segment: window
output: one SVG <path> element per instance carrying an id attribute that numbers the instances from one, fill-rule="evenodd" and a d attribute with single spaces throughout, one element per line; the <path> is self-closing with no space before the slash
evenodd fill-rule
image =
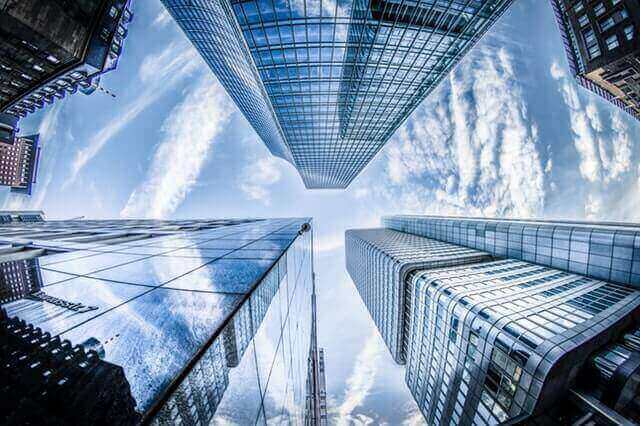
<path id="1" fill-rule="evenodd" d="M 597 57 L 600 56 L 601 53 L 599 48 L 597 44 L 594 45 L 588 48 L 589 56 L 592 60 L 593 59 Z"/>
<path id="2" fill-rule="evenodd" d="M 580 1 L 574 5 L 573 9 L 575 13 L 578 13 L 585 9 L 582 1 Z"/>
<path id="3" fill-rule="evenodd" d="M 618 39 L 616 35 L 614 34 L 606 39 L 606 43 L 608 50 L 612 50 L 618 47 L 619 45 Z"/>
<path id="4" fill-rule="evenodd" d="M 634 37 L 634 27 L 633 25 L 629 25 L 624 28 L 624 30 L 625 36 L 627 40 L 632 40 Z"/>
<path id="5" fill-rule="evenodd" d="M 598 3 L 594 8 L 594 12 L 596 16 L 600 16 L 606 11 L 605 7 L 603 3 Z"/>
<path id="6" fill-rule="evenodd" d="M 588 16 L 586 14 L 581 16 L 580 16 L 578 20 L 581 27 L 582 27 L 586 26 L 589 22 Z"/>
<path id="7" fill-rule="evenodd" d="M 609 17 L 600 23 L 600 27 L 602 32 L 603 32 L 614 26 L 615 23 L 612 17 Z"/>
<path id="8" fill-rule="evenodd" d="M 591 29 L 587 29 L 589 30 L 583 31 L 583 37 L 587 46 L 590 47 L 594 44 L 597 44 L 597 42 L 594 31 Z"/>

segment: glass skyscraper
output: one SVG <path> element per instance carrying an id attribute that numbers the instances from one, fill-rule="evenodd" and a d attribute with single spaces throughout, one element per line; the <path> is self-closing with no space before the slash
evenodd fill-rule
<path id="1" fill-rule="evenodd" d="M 513 0 L 338 0 L 334 1 L 276 0 L 163 0 L 164 4 L 273 154 L 287 160 L 297 168 L 307 188 L 345 188 L 362 170 L 408 116 L 511 4 Z"/>
<path id="2" fill-rule="evenodd" d="M 482 424 L 511 423 L 570 424 L 581 418 L 589 418 L 596 425 L 639 420 L 640 346 L 640 286 L 632 279 L 636 257 L 640 260 L 640 226 L 631 224 L 554 222 L 409 216 L 384 217 L 385 229 L 347 231 L 345 238 L 347 268 L 366 306 L 397 362 L 406 364 L 405 380 L 428 424 Z M 402 317 L 404 332 L 399 332 L 397 316 Z M 389 330 L 399 335 L 390 340 Z M 464 255 L 464 250 L 474 251 L 475 255 Z"/>
<path id="3" fill-rule="evenodd" d="M 279 423 L 303 424 L 309 415 L 308 400 L 325 401 L 309 392 L 325 392 L 315 381 L 318 375 L 307 373 L 312 358 L 317 359 L 311 219 L 188 220 L 178 221 L 126 220 L 88 220 L 46 221 L 39 212 L 0 213 L 0 278 L 2 301 L 0 312 L 0 397 L 3 401 L 0 422 L 13 424 L 55 422 L 62 424 L 125 424 L 143 422 L 155 424 L 256 424 Z"/>
<path id="4" fill-rule="evenodd" d="M 410 271 L 419 268 L 438 268 L 492 259 L 490 255 L 476 250 L 387 229 L 347 230 L 345 237 L 345 249 L 347 253 L 347 269 L 352 278 L 361 297 L 396 362 L 404 365 L 407 340 L 405 334 L 407 326 L 406 304 L 410 303 L 405 286 L 405 278 Z"/>

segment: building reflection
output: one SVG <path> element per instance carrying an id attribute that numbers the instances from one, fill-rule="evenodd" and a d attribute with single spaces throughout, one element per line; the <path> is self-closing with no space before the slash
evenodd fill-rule
<path id="1" fill-rule="evenodd" d="M 0 230 L 0 240 L 20 246 L 20 255 L 38 257 L 1 262 L 2 280 L 1 358 L 10 364 L 3 374 L 11 377 L 3 392 L 16 389 L 14 396 L 5 400 L 15 404 L 5 411 L 4 420 L 37 423 L 51 417 L 61 424 L 98 423 L 208 424 L 212 422 L 229 422 L 237 424 L 279 422 L 301 424 L 311 415 L 305 406 L 311 390 L 323 396 L 310 396 L 326 405 L 324 387 L 308 385 L 309 359 L 318 352 L 315 337 L 315 309 L 311 225 L 305 220 L 285 219 L 250 221 L 179 221 L 126 221 L 127 233 L 117 232 L 118 221 L 22 222 L 8 221 Z M 52 389 L 64 384 L 64 392 L 52 396 Z M 71 377 L 58 376 L 55 369 L 62 370 Z M 323 424 L 314 418 L 309 424 Z M 40 408 L 29 412 L 33 404 Z"/>
<path id="2" fill-rule="evenodd" d="M 37 259 L 26 259 L 17 261 L 0 263 L 0 304 L 2 304 L 21 299 L 32 293 L 40 291 L 42 287 L 42 279 Z"/>

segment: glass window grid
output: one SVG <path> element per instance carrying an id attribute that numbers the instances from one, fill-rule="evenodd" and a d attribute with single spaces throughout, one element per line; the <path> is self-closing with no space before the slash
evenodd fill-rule
<path id="1" fill-rule="evenodd" d="M 393 231 L 379 229 L 377 230 L 349 230 L 345 236 L 345 248 L 347 256 L 347 268 L 364 303 L 396 362 L 404 364 L 406 345 L 405 332 L 407 328 L 405 308 L 409 302 L 402 277 L 412 269 L 418 268 L 437 268 L 491 259 L 486 254 L 478 251 Z"/>
<path id="2" fill-rule="evenodd" d="M 319 3 L 303 0 L 299 2 L 238 0 L 221 2 L 226 16 L 209 5 L 210 1 L 199 0 L 196 7 L 188 8 L 186 0 L 164 0 L 165 4 L 194 43 L 258 132 L 272 150 L 281 149 L 276 130 L 280 131 L 291 161 L 296 165 L 307 187 L 341 188 L 347 186 L 378 151 L 395 130 L 507 8 L 512 1 L 447 0 L 425 1 L 406 22 L 416 22 L 419 13 L 438 20 L 433 24 L 448 29 L 440 33 L 402 22 L 371 19 L 364 0 Z M 216 49 L 216 41 L 208 32 L 221 37 L 238 38 L 229 42 L 241 54 L 238 44 L 245 44 L 251 58 L 245 58 L 242 73 L 232 67 L 226 54 L 217 59 L 210 52 Z M 240 93 L 251 89 L 230 82 L 229 74 L 244 75 L 249 81 L 258 75 L 264 94 L 255 89 L 251 95 Z M 267 106 L 257 111 L 250 111 L 252 101 Z M 387 11 L 394 7 L 393 1 L 383 6 Z M 209 20 L 225 21 L 212 25 Z M 461 29 L 455 35 L 451 28 Z M 229 23 L 231 13 L 235 22 Z M 237 33 L 231 28 L 237 24 Z"/>
<path id="3" fill-rule="evenodd" d="M 407 217 L 398 216 L 384 219 L 385 226 L 397 230 L 486 251 L 497 256 L 502 256 L 523 260 L 621 284 L 640 286 L 640 231 L 627 227 L 611 227 L 601 226 L 596 223 L 583 225 L 534 223 L 524 225 L 505 221 L 505 228 L 498 235 L 486 226 L 496 226 L 496 221 L 471 220 L 430 217 Z M 512 233 L 520 237 L 512 238 Z"/>
<path id="4" fill-rule="evenodd" d="M 174 221 L 89 221 L 85 229 L 91 232 L 82 231 L 82 221 L 56 221 L 5 226 L 0 232 L 0 238 L 11 240 L 15 235 L 8 237 L 2 231 L 23 228 L 32 228 L 19 236 L 42 234 L 43 230 L 51 230 L 51 235 L 66 236 L 65 229 L 77 229 L 79 234 L 99 236 L 118 228 L 118 222 L 136 232 L 154 228 L 171 229 L 172 234 L 150 238 L 144 242 L 149 246 L 157 244 L 161 246 L 172 239 L 191 238 L 191 246 L 235 236 L 252 238 L 239 241 L 241 246 L 259 241 L 281 241 L 286 238 L 295 243 L 285 251 L 286 246 L 279 251 L 283 255 L 264 280 L 256 286 L 249 299 L 237 313 L 171 396 L 154 421 L 166 420 L 201 423 L 207 423 L 213 416 L 229 383 L 229 346 L 225 340 L 229 329 L 235 327 L 236 342 L 231 349 L 239 352 L 235 357 L 240 359 L 257 331 L 278 291 L 280 293 L 277 315 L 283 321 L 282 334 L 276 343 L 287 342 L 287 350 L 291 350 L 291 356 L 286 357 L 289 390 L 295 390 L 296 395 L 291 394 L 288 401 L 278 401 L 290 418 L 302 423 L 306 393 L 306 363 L 309 351 L 310 340 L 311 242 L 310 231 L 297 237 L 302 221 L 295 219 L 271 220 Z M 7 269 L 9 277 L 15 278 L 25 285 L 12 286 L 14 292 L 21 291 L 23 296 L 41 288 L 44 283 L 42 277 L 35 280 L 40 286 L 36 289 L 25 289 L 31 275 L 22 276 L 26 273 L 41 272 L 39 262 L 47 256 L 23 261 L 0 263 L 1 269 Z M 84 251 L 87 256 L 99 256 L 128 250 L 131 246 L 122 244 L 104 245 L 104 251 Z M 289 334 L 288 317 L 295 318 L 299 329 L 295 336 L 286 339 L 285 332 Z M 268 384 L 262 383 L 263 403 L 267 401 Z M 46 240 L 53 245 L 65 243 L 54 239 Z M 54 263 L 74 262 L 77 256 Z M 167 253 L 151 256 L 138 256 L 143 259 L 162 256 Z M 83 250 L 64 254 L 82 255 Z M 151 288 L 147 292 L 163 287 L 164 283 Z M 20 265 L 20 272 L 13 271 Z M 287 275 L 287 270 L 296 271 Z M 292 351 L 293 346 L 297 348 L 297 352 Z"/>
<path id="5" fill-rule="evenodd" d="M 442 331 L 439 336 L 434 330 L 449 328 L 449 319 L 434 313 L 433 305 L 447 299 L 449 305 L 455 304 L 454 309 L 447 308 L 448 316 L 456 317 L 456 309 L 462 306 L 460 294 L 455 292 L 446 295 L 445 275 L 455 277 L 454 271 L 466 277 L 470 270 L 490 269 L 493 262 L 442 270 L 414 272 L 408 279 L 413 282 L 409 287 L 414 298 L 411 323 L 412 327 L 407 363 L 406 381 L 424 415 L 427 422 L 437 422 L 442 418 L 455 418 L 475 416 L 475 421 L 485 424 L 492 424 L 504 420 L 532 407 L 542 386 L 533 377 L 540 374 L 536 366 L 541 357 L 547 356 L 551 351 L 533 358 L 529 363 L 530 354 L 523 358 L 519 353 L 535 353 L 536 347 L 527 348 L 520 343 L 517 335 L 501 332 L 491 347 L 485 335 L 479 338 L 476 332 L 479 316 L 472 321 L 464 319 L 469 315 L 473 315 L 468 305 L 463 306 L 466 311 L 459 319 L 465 331 L 456 334 L 461 338 L 458 349 L 460 357 L 456 358 L 459 377 L 457 392 L 453 389 L 434 393 L 437 383 L 448 383 L 440 379 L 436 380 L 437 374 L 443 376 L 448 369 L 437 363 L 441 359 L 435 348 L 448 347 L 442 344 Z M 484 375 L 491 363 L 495 364 L 495 352 L 510 354 L 516 347 L 520 352 L 513 352 L 516 358 L 508 357 L 512 362 L 506 364 L 506 368 L 494 365 L 494 369 L 500 373 L 500 380 L 494 388 L 499 392 L 493 392 L 485 388 L 486 379 Z M 601 285 L 590 293 L 616 294 L 615 300 L 635 295 L 637 304 L 637 293 L 626 288 L 592 280 L 587 280 Z M 539 312 L 548 318 L 576 311 L 575 307 L 566 307 L 562 303 Z M 583 319 L 573 315 L 574 322 L 553 328 L 557 335 L 576 325 L 589 319 L 592 315 L 583 315 Z M 437 409 L 435 400 L 442 406 L 452 407 L 452 412 L 445 414 Z M 532 326 L 536 328 L 537 322 L 542 316 L 531 316 L 527 314 L 523 318 L 534 319 Z M 494 262 L 503 270 L 506 262 L 520 263 L 525 268 L 521 261 Z M 494 305 L 503 306 L 508 302 L 495 298 Z M 595 329 L 605 316 L 589 324 Z M 485 349 L 477 350 L 479 340 L 485 342 Z M 434 344 L 425 346 L 424 339 L 432 339 Z M 469 382 L 477 384 L 469 394 Z M 431 332 L 420 324 L 429 322 Z M 581 285 L 586 285 L 582 278 L 574 276 Z M 440 400 L 448 395 L 450 400 L 446 404 Z M 429 374 L 425 370 L 425 365 L 431 365 Z M 452 352 L 445 350 L 449 357 L 455 357 Z M 506 386 L 509 393 L 499 391 Z M 524 304 L 518 309 L 523 310 L 528 305 Z M 547 340 L 553 339 L 554 335 L 549 334 Z M 571 289 L 567 287 L 564 293 L 570 293 Z M 538 383 L 531 389 L 529 383 Z M 518 298 L 518 293 L 514 292 L 514 297 Z M 429 300 L 434 300 L 428 308 Z M 521 383 L 524 377 L 528 377 L 526 381 Z M 421 316 L 424 320 L 415 320 Z M 437 286 L 438 291 L 431 290 Z"/>

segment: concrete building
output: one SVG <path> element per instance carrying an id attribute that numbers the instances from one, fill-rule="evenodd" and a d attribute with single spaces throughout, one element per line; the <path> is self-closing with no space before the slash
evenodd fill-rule
<path id="1" fill-rule="evenodd" d="M 101 75 L 114 69 L 122 52 L 123 41 L 127 34 L 127 26 L 132 16 L 130 9 L 131 0 L 88 0 L 80 2 L 62 2 L 51 0 L 0 0 L 0 111 L 20 117 L 79 90 L 87 94 L 96 90 Z"/>
<path id="2" fill-rule="evenodd" d="M 2 302 L 0 326 L 0 360 L 12 358 L 2 340 L 3 329 L 10 335 L 17 325 L 67 345 L 80 365 L 105 366 L 112 376 L 77 371 L 59 398 L 50 392 L 41 394 L 35 399 L 13 389 L 47 391 L 55 384 L 45 374 L 33 377 L 14 362 L 1 373 L 11 376 L 10 387 L 0 385 L 1 400 L 17 402 L 0 413 L 0 423 L 24 419 L 35 425 L 55 421 L 62 424 L 95 423 L 207 424 L 222 421 L 238 424 L 305 423 L 308 377 L 308 358 L 318 351 L 311 330 L 315 330 L 312 243 L 312 223 L 310 219 L 151 220 L 45 220 L 41 212 L 0 212 L 0 261 L 0 265 L 14 266 L 26 261 L 40 276 L 40 289 Z M 44 359 L 37 346 L 30 348 L 31 358 Z M 85 401 L 76 412 L 68 401 Z M 29 389 L 13 386 L 19 381 L 30 384 Z M 111 376 L 119 391 L 112 390 Z M 92 387 L 82 387 L 90 380 Z"/>
<path id="3" fill-rule="evenodd" d="M 637 335 L 640 324 L 640 286 L 634 278 L 636 266 L 640 266 L 640 226 L 632 224 L 508 220 L 473 218 L 394 216 L 382 219 L 386 229 L 346 231 L 345 240 L 347 269 L 382 336 L 397 362 L 406 365 L 405 380 L 427 423 L 480 424 L 512 423 L 521 424 L 574 424 L 577 420 L 597 425 L 616 419 L 622 422 L 637 419 L 640 352 Z"/>
<path id="4" fill-rule="evenodd" d="M 570 69 L 579 84 L 589 90 L 599 95 L 630 114 L 640 120 L 640 43 L 638 39 L 640 35 L 640 4 L 635 0 L 550 0 L 557 20 Z"/>
<path id="5" fill-rule="evenodd" d="M 304 0 L 294 2 L 253 0 L 163 0 L 164 4 L 207 63 L 273 155 L 284 159 L 296 167 L 307 188 L 345 188 L 351 183 L 411 113 L 453 68 L 511 4 L 513 0 L 428 0 L 417 2 L 363 0 L 328 2 Z"/>

